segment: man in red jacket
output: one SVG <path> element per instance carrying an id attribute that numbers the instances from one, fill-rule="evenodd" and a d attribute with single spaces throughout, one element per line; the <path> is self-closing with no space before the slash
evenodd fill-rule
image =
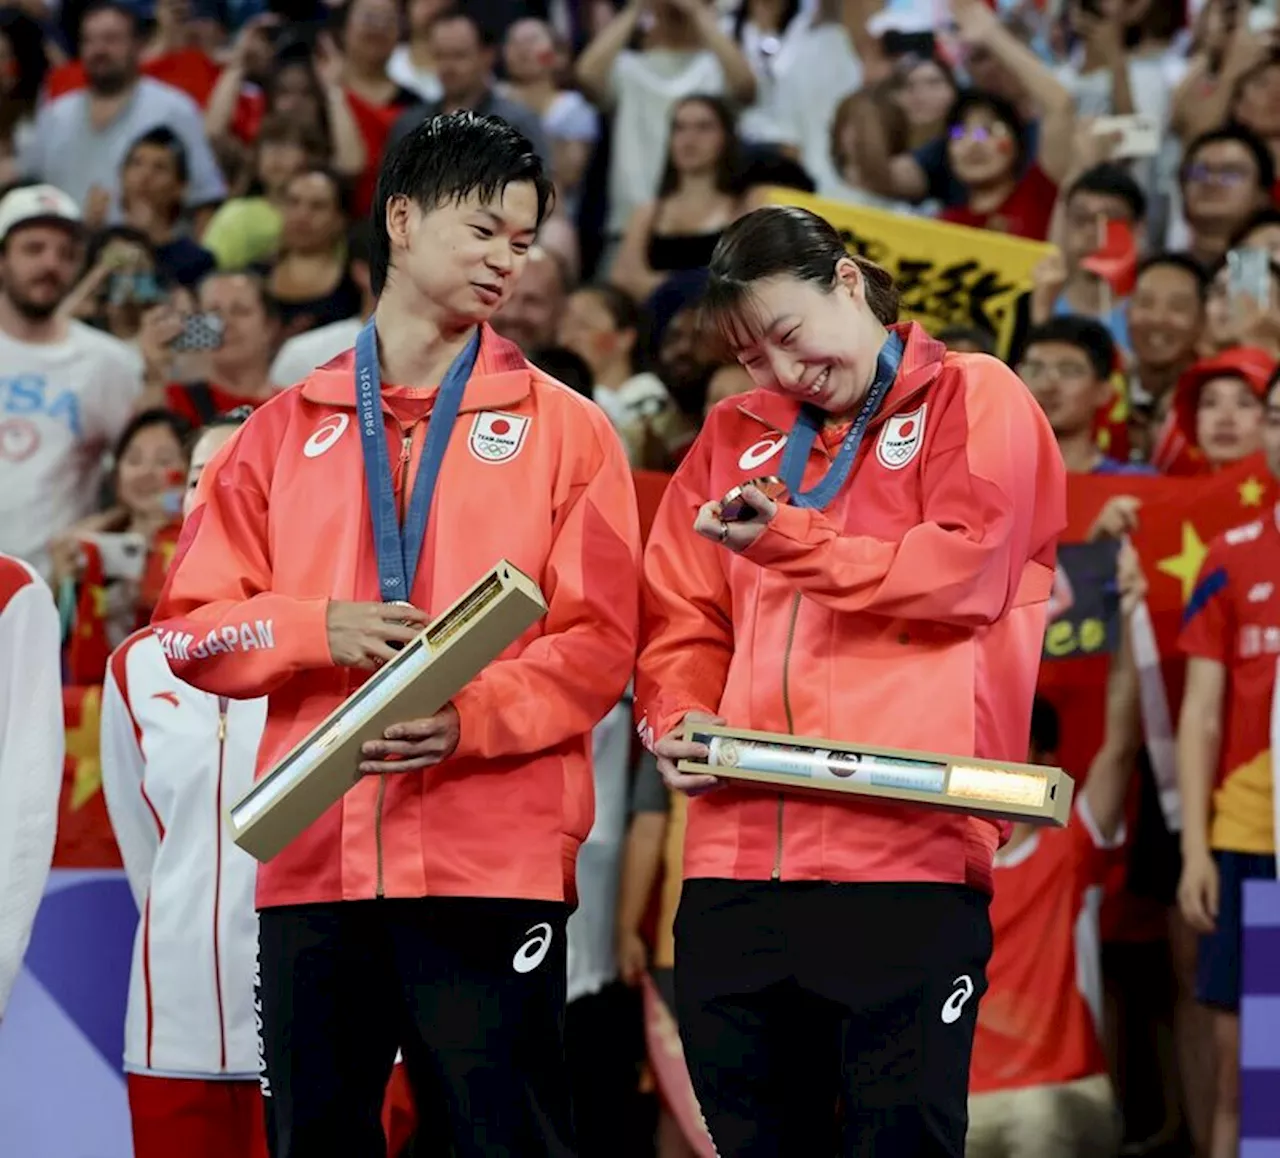
<path id="1" fill-rule="evenodd" d="M 624 453 L 605 416 L 591 402 L 537 371 L 486 323 L 512 292 L 548 206 L 551 185 L 528 141 L 503 121 L 460 114 L 432 118 L 389 152 L 380 175 L 370 268 L 378 308 L 354 348 L 258 410 L 205 472 L 154 625 L 177 676 L 216 695 L 270 697 L 258 773 L 272 766 L 361 683 L 360 669 L 378 665 L 504 558 L 539 582 L 549 613 L 432 718 L 396 724 L 361 754 L 365 779 L 259 872 L 261 994 L 265 1073 L 281 1158 L 372 1158 L 386 1152 L 378 1112 L 398 1045 L 422 1108 L 439 1106 L 457 1156 L 571 1157 L 574 1152 L 564 1063 L 565 929 L 577 852 L 592 824 L 591 729 L 619 699 L 632 671 L 637 630 L 639 539 L 634 493 Z"/>

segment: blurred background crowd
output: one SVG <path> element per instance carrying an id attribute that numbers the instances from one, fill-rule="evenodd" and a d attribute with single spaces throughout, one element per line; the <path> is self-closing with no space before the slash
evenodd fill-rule
<path id="1" fill-rule="evenodd" d="M 936 335 L 955 350 L 990 353 L 1013 364 L 1045 410 L 1072 474 L 1205 480 L 1263 458 L 1267 394 L 1280 354 L 1280 39 L 1272 5 L 1241 0 L 735 0 L 467 0 L 18 0 L 0 12 L 0 436 L 0 550 L 28 560 L 48 578 L 62 609 L 67 684 L 100 683 L 108 652 L 148 619 L 177 536 L 192 431 L 222 414 L 262 404 L 350 346 L 371 309 L 367 219 L 382 151 L 427 115 L 462 109 L 503 116 L 526 132 L 554 176 L 558 200 L 525 273 L 493 324 L 535 362 L 606 410 L 639 473 L 675 470 L 708 408 L 752 384 L 699 330 L 695 303 L 720 232 L 764 200 L 794 194 L 1045 243 L 1006 333 L 987 328 L 982 311 Z M 1176 903 L 1178 836 L 1158 807 L 1133 692 L 1087 724 L 1040 702 L 1032 754 L 1057 760 L 1061 734 L 1097 731 L 1101 744 L 1068 770 L 1081 779 L 1102 763 L 1131 779 L 1129 818 L 1102 868 L 1054 871 L 1021 900 L 1066 908 L 1072 968 L 1050 967 L 1043 924 L 1009 932 L 1037 975 L 1038 1014 L 980 1038 L 973 1098 L 996 1123 L 973 1142 L 975 1154 L 1094 1157 L 1118 1151 L 1230 1158 L 1238 1093 L 1231 1033 L 1196 997 L 1196 929 Z M 625 709 L 598 750 L 599 818 L 579 871 L 589 877 L 570 964 L 570 1028 L 595 1119 L 584 1124 L 583 1155 L 686 1155 L 699 1145 L 655 1095 L 638 986 L 668 970 L 682 808 L 631 749 Z M 1118 486 L 1089 522 L 1088 539 L 1120 539 L 1139 528 L 1141 502 Z M 1002 1096 L 1053 1087 L 1061 1094 L 1048 1111 L 1002 1111 Z"/>

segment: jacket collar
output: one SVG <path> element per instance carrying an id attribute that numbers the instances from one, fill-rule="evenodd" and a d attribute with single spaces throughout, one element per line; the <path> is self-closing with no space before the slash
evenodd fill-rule
<path id="1" fill-rule="evenodd" d="M 946 347 L 932 337 L 915 322 L 895 324 L 891 328 L 904 340 L 904 353 L 897 377 L 878 412 L 872 418 L 867 429 L 872 430 L 907 404 L 937 377 L 942 368 Z M 781 433 L 788 433 L 793 429 L 801 404 L 774 391 L 756 390 L 745 396 L 738 406 L 740 412 Z"/>
<path id="2" fill-rule="evenodd" d="M 514 407 L 531 393 L 532 373 L 519 348 L 513 343 L 501 337 L 486 324 L 481 327 L 480 347 L 475 366 L 466 386 L 459 413 Z M 355 409 L 354 348 L 339 355 L 312 373 L 303 384 L 300 394 L 309 402 L 346 409 Z"/>

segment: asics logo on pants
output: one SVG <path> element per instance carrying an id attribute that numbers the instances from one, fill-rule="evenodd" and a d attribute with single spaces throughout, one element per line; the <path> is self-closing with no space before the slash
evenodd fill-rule
<path id="1" fill-rule="evenodd" d="M 518 973 L 529 973 L 538 967 L 547 955 L 551 945 L 553 934 L 550 924 L 542 921 L 526 931 L 527 940 L 517 949 L 512 962 L 513 969 Z"/>
<path id="2" fill-rule="evenodd" d="M 941 1016 L 942 1023 L 951 1024 L 959 1020 L 966 1004 L 973 995 L 975 990 L 972 978 L 968 974 L 957 977 L 952 983 L 955 988 L 942 1007 Z"/>

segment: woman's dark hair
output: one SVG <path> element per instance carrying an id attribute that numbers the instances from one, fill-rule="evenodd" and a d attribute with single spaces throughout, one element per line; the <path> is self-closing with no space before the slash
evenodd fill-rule
<path id="1" fill-rule="evenodd" d="M 597 283 L 581 287 L 581 292 L 590 293 L 599 301 L 609 315 L 616 329 L 633 331 L 635 335 L 631 353 L 631 368 L 633 373 L 639 371 L 645 359 L 645 354 L 649 347 L 648 316 L 628 293 L 609 283 Z"/>
<path id="2" fill-rule="evenodd" d="M 133 416 L 121 433 L 112 450 L 109 490 L 114 499 L 118 491 L 118 472 L 120 463 L 131 443 L 141 431 L 158 426 L 166 427 L 189 458 L 188 441 L 192 428 L 191 423 L 185 418 L 169 410 L 157 407 L 141 411 Z"/>
<path id="3" fill-rule="evenodd" d="M 779 15 L 778 29 L 775 38 L 781 38 L 799 14 L 801 9 L 801 0 L 785 0 Z M 750 4 L 744 2 L 740 4 L 734 20 L 733 31 L 733 38 L 739 45 L 743 44 L 743 35 L 749 15 Z"/>
<path id="4" fill-rule="evenodd" d="M 2 8 L 0 12 L 0 32 L 9 42 L 16 71 L 11 90 L 7 95 L 7 101 L 20 106 L 23 113 L 33 109 L 38 99 L 48 68 L 44 47 L 45 34 L 40 25 L 25 13 L 15 8 Z"/>
<path id="5" fill-rule="evenodd" d="M 269 74 L 264 83 L 266 115 L 273 116 L 278 87 L 284 76 L 291 70 L 303 70 L 317 111 L 318 127 L 326 143 L 326 153 L 332 150 L 332 132 L 328 115 L 328 107 L 322 84 L 315 69 L 310 48 L 301 43 L 286 45 L 277 53 Z"/>
<path id="6" fill-rule="evenodd" d="M 540 348 L 529 355 L 530 362 L 536 367 L 584 397 L 592 399 L 594 391 L 594 378 L 589 365 L 574 351 L 562 346 L 549 346 Z"/>
<path id="7" fill-rule="evenodd" d="M 948 112 L 946 124 L 948 140 L 956 128 L 962 127 L 970 115 L 975 112 L 985 112 L 1008 129 L 1014 143 L 1014 173 L 1022 172 L 1026 157 L 1026 125 L 1013 103 L 998 95 L 983 91 L 970 89 L 960 93 Z"/>
<path id="8" fill-rule="evenodd" d="M 741 191 L 742 168 L 742 154 L 737 132 L 735 114 L 726 101 L 714 95 L 696 94 L 681 99 L 673 107 L 669 122 L 670 127 L 664 167 L 658 187 L 658 198 L 671 196 L 679 187 L 680 175 L 673 162 L 671 144 L 675 121 L 681 110 L 691 104 L 700 104 L 710 109 L 718 122 L 723 135 L 723 145 L 716 164 L 715 181 L 717 191 L 723 194 L 736 194 Z"/>
<path id="9" fill-rule="evenodd" d="M 844 257 L 856 263 L 863 276 L 867 306 L 882 325 L 891 325 L 899 319 L 900 295 L 889 271 L 849 251 L 840 235 L 828 221 L 810 211 L 796 207 L 766 206 L 747 214 L 728 227 L 715 248 L 709 267 L 709 276 L 702 302 L 703 323 L 724 334 L 733 318 L 749 305 L 755 282 L 777 276 L 791 277 L 810 282 L 828 292 L 835 287 L 837 263 Z"/>
<path id="10" fill-rule="evenodd" d="M 849 158 L 844 155 L 842 139 L 845 123 L 854 115 L 860 106 L 870 106 L 884 132 L 887 155 L 896 156 L 907 152 L 910 144 L 910 128 L 905 112 L 890 94 L 889 86 L 881 84 L 849 93 L 839 102 L 831 121 L 829 140 L 830 158 L 838 173 L 842 171 Z"/>
<path id="11" fill-rule="evenodd" d="M 306 177 L 319 176 L 328 183 L 333 193 L 337 208 L 345 221 L 350 222 L 352 217 L 353 201 L 352 189 L 350 183 L 330 167 L 322 165 L 308 165 L 291 177 L 285 188 Z"/>

